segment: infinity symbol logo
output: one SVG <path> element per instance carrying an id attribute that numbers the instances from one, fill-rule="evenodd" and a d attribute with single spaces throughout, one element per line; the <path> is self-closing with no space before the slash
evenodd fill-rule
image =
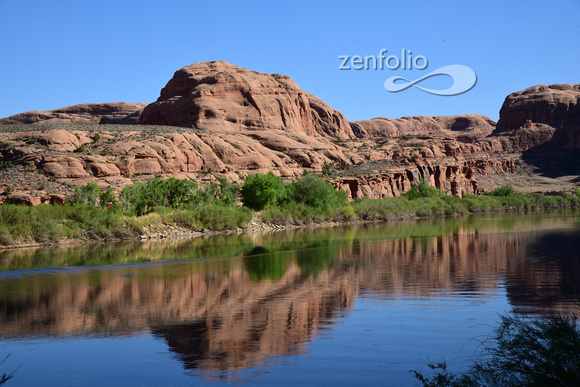
<path id="1" fill-rule="evenodd" d="M 399 76 L 394 76 L 387 79 L 384 84 L 384 88 L 388 91 L 393 93 L 405 90 L 413 86 L 428 93 L 441 96 L 451 96 L 465 93 L 474 87 L 477 81 L 477 77 L 474 71 L 469 67 L 462 65 L 449 65 L 440 68 L 414 81 L 410 81 L 403 77 Z M 417 85 L 419 83 L 429 78 L 441 75 L 445 75 L 451 77 L 453 80 L 453 85 L 447 89 L 441 90 L 428 89 Z M 395 83 L 398 81 L 406 81 L 401 83 Z"/>

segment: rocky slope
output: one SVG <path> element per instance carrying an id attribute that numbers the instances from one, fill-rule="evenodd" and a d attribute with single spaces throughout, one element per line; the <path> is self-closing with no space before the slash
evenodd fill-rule
<path id="1" fill-rule="evenodd" d="M 398 196 L 423 178 L 436 187 L 458 196 L 480 191 L 480 182 L 488 176 L 512 176 L 521 162 L 538 163 L 548 151 L 568 151 L 567 160 L 576 160 L 578 145 L 580 85 L 536 86 L 506 97 L 497 125 L 487 117 L 473 114 L 460 116 L 382 118 L 348 123 L 342 114 L 315 97 L 303 91 L 288 77 L 276 74 L 271 75 L 243 69 L 225 62 L 202 62 L 180 69 L 163 89 L 158 100 L 150 105 L 117 103 L 79 105 L 47 112 L 27 112 L 0 120 L 0 192 L 7 192 L 0 200 L 24 201 L 33 204 L 69 193 L 74 185 L 94 181 L 118 190 L 132 181 L 148 179 L 158 175 L 169 175 L 201 181 L 222 177 L 238 182 L 249 173 L 270 171 L 287 178 L 299 176 L 304 170 L 319 171 L 324 168 L 327 177 L 336 187 L 347 190 L 353 198 Z M 572 163 L 568 174 L 580 174 L 577 164 Z"/>

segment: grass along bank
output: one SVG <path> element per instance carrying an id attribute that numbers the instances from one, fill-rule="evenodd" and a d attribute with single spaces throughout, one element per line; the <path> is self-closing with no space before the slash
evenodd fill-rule
<path id="1" fill-rule="evenodd" d="M 229 231 L 246 229 L 251 221 L 260 218 L 263 223 L 286 226 L 298 226 L 316 223 L 329 222 L 379 221 L 473 213 L 532 210 L 577 207 L 580 203 L 580 190 L 576 189 L 572 194 L 563 193 L 548 195 L 515 192 L 510 186 L 504 186 L 483 195 L 466 195 L 462 198 L 447 195 L 423 181 L 399 198 L 355 200 L 349 203 L 346 191 L 336 191 L 331 185 L 315 175 L 307 174 L 289 184 L 271 173 L 248 175 L 242 186 L 230 183 L 223 179 L 203 186 L 188 180 L 158 178 L 147 183 L 136 183 L 126 186 L 117 197 L 111 189 L 102 190 L 94 183 L 77 187 L 64 206 L 43 204 L 35 207 L 9 204 L 0 204 L 0 246 L 7 247 L 35 244 L 51 244 L 72 241 L 134 239 L 158 233 Z"/>

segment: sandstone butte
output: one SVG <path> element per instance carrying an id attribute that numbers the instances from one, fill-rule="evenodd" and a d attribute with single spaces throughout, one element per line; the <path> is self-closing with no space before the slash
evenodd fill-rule
<path id="1" fill-rule="evenodd" d="M 108 103 L 82 104 L 44 112 L 31 111 L 0 119 L 0 194 L 0 201 L 25 202 L 32 205 L 50 201 L 61 201 L 76 185 L 94 181 L 103 187 L 111 186 L 118 190 L 132 181 L 150 179 L 160 175 L 191 179 L 202 182 L 222 177 L 239 183 L 247 174 L 270 171 L 290 180 L 306 171 L 331 171 L 325 178 L 338 188 L 345 189 L 352 198 L 378 198 L 398 196 L 423 178 L 431 185 L 458 196 L 518 180 L 523 172 L 530 174 L 522 179 L 532 190 L 543 190 L 535 176 L 574 177 L 580 175 L 578 160 L 580 145 L 580 85 L 562 84 L 548 86 L 538 85 L 509 95 L 502 106 L 497 124 L 487 117 L 474 114 L 456 116 L 381 118 L 351 122 L 323 101 L 304 91 L 286 75 L 260 73 L 219 61 L 197 63 L 178 70 L 162 90 L 157 101 L 150 104 Z M 553 188 L 553 182 L 543 187 L 545 191 Z"/>

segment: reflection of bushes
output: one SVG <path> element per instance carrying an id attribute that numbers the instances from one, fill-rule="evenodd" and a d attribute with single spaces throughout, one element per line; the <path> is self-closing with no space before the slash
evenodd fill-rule
<path id="1" fill-rule="evenodd" d="M 288 256 L 283 253 L 273 253 L 267 252 L 268 250 L 262 247 L 254 247 L 244 258 L 244 264 L 248 273 L 250 280 L 255 282 L 264 281 L 277 281 L 285 275 L 288 264 Z"/>
<path id="2" fill-rule="evenodd" d="M 500 324 L 495 330 L 492 339 L 483 343 L 483 350 L 474 364 L 466 373 L 454 374 L 448 371 L 446 363 L 428 364 L 429 368 L 437 370 L 437 374 L 429 379 L 420 372 L 412 371 L 423 386 L 580 386 L 580 328 L 576 316 L 569 316 L 552 315 L 536 320 L 516 316 L 503 315 Z"/>
<path id="3" fill-rule="evenodd" d="M 296 263 L 299 267 L 302 275 L 310 275 L 315 276 L 319 273 L 328 269 L 333 265 L 337 254 L 335 248 L 330 249 L 314 248 L 312 249 L 308 249 L 302 250 L 297 254 Z"/>

